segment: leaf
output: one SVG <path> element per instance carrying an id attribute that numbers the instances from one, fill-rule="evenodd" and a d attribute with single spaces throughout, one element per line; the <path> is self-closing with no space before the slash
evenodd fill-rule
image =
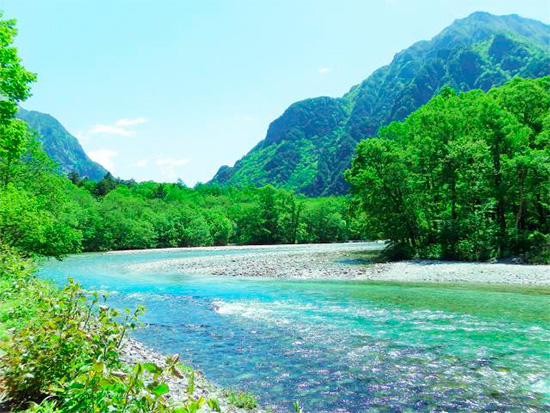
<path id="1" fill-rule="evenodd" d="M 157 366 L 156 364 L 152 363 L 145 363 L 141 366 L 148 372 L 154 374 L 158 374 L 162 373 L 162 369 Z"/>
<path id="2" fill-rule="evenodd" d="M 165 383 L 161 383 L 154 387 L 150 388 L 150 391 L 157 396 L 161 396 L 169 392 L 169 388 L 167 384 Z"/>
<path id="3" fill-rule="evenodd" d="M 221 412 L 221 409 L 219 403 L 217 399 L 208 399 L 207 401 L 207 405 L 213 410 L 217 412 Z"/>
<path id="4" fill-rule="evenodd" d="M 114 383 L 112 381 L 105 378 L 102 378 L 99 382 L 100 387 L 104 389 L 108 389 L 113 386 Z"/>
<path id="5" fill-rule="evenodd" d="M 92 370 L 93 372 L 98 373 L 102 373 L 104 368 L 104 363 L 102 362 L 96 362 L 93 367 Z"/>

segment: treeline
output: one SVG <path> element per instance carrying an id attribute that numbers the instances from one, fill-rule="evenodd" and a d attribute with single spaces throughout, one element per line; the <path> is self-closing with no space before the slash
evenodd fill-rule
<path id="1" fill-rule="evenodd" d="M 42 150 L 36 136 L 24 122 L 15 118 L 18 103 L 30 97 L 30 85 L 35 79 L 35 75 L 25 70 L 12 44 L 15 31 L 14 21 L 0 21 L 0 97 L 0 165 L 0 245 L 16 249 L 27 255 L 33 254 L 58 257 L 75 252 L 170 247 L 186 247 L 237 244 L 262 244 L 331 242 L 362 238 L 362 219 L 352 215 L 346 198 L 309 199 L 272 187 L 239 189 L 200 185 L 193 189 L 181 184 L 123 181 L 108 174 L 99 182 L 81 178 L 73 172 L 68 178 L 59 175 L 57 167 Z"/>
<path id="2" fill-rule="evenodd" d="M 193 189 L 180 184 L 125 181 L 108 176 L 98 182 L 80 178 L 72 173 L 70 179 L 57 175 L 55 165 L 44 155 L 36 141 L 30 140 L 24 155 L 11 165 L 10 178 L 0 190 L 0 239 L 2 243 L 17 248 L 21 251 L 59 257 L 74 252 L 130 249 L 227 245 L 334 242 L 362 238 L 362 222 L 351 213 L 347 200 L 342 197 L 309 199 L 272 187 L 239 189 L 200 185 Z"/>
<path id="3" fill-rule="evenodd" d="M 452 89 L 446 89 L 402 122 L 396 122 L 381 130 L 378 137 L 362 141 L 358 146 L 351 168 L 346 175 L 356 203 L 361 206 L 367 218 L 367 236 L 391 240 L 394 256 L 473 260 L 482 260 L 507 257 L 520 257 L 533 262 L 550 262 L 550 77 L 536 80 L 516 79 L 487 93 L 477 90 L 457 95 Z"/>
<path id="4" fill-rule="evenodd" d="M 237 244 L 267 244 L 341 241 L 360 237 L 360 223 L 350 215 L 346 200 L 341 198 L 307 199 L 287 191 L 271 187 L 239 189 L 204 185 L 188 188 L 181 184 L 123 181 L 115 179 L 109 175 L 99 182 L 75 179 L 74 174 L 72 178 L 77 187 L 73 189 L 84 221 L 79 226 L 83 235 L 82 245 L 85 251 L 137 248 L 180 247 Z"/>

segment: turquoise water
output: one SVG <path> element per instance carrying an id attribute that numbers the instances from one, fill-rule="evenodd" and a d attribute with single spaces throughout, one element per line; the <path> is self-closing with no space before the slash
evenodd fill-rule
<path id="1" fill-rule="evenodd" d="M 109 254 L 87 254 L 71 257 L 62 262 L 48 261 L 41 271 L 42 276 L 64 283 L 70 275 L 86 288 L 109 292 L 111 306 L 131 307 L 138 303 L 146 305 L 145 327 L 133 335 L 150 346 L 167 353 L 177 353 L 218 385 L 253 391 L 264 406 L 270 406 L 276 411 L 290 411 L 292 400 L 299 400 L 307 412 L 420 411 L 550 411 L 550 292 L 549 288 L 485 287 L 390 283 L 300 281 L 233 277 L 181 275 L 175 269 L 145 270 L 139 265 L 164 260 L 236 252 L 180 250 Z"/>

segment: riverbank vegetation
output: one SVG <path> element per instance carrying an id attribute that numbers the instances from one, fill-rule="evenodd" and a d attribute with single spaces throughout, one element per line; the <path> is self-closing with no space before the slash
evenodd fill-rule
<path id="1" fill-rule="evenodd" d="M 516 78 L 505 85 L 485 93 L 480 90 L 457 94 L 448 88 L 402 122 L 393 123 L 379 132 L 378 137 L 362 141 L 358 146 L 351 169 L 347 173 L 347 180 L 351 184 L 355 202 L 363 208 L 367 222 L 365 228 L 369 237 L 391 240 L 394 256 L 470 260 L 486 260 L 518 256 L 528 262 L 550 262 L 550 77 L 532 80 Z"/>
<path id="2" fill-rule="evenodd" d="M 3 247 L 0 256 L 0 337 L 3 341 L 0 348 L 0 396 L 0 410 L 27 410 L 35 412 L 101 412 L 114 411 L 137 412 L 196 412 L 200 408 L 207 411 L 220 411 L 220 403 L 217 399 L 195 398 L 193 386 L 188 385 L 185 398 L 178 400 L 170 399 L 169 377 L 187 378 L 187 383 L 192 383 L 194 374 L 191 368 L 180 364 L 177 356 L 168 358 L 164 366 L 149 362 L 127 365 L 121 361 L 121 348 L 128 333 L 138 326 L 138 316 L 143 312 L 142 308 L 121 313 L 102 304 L 103 299 L 96 293 L 88 294 L 72 281 L 62 290 L 34 276 L 34 262 L 22 258 L 13 250 Z M 254 399 L 249 395 L 247 408 Z"/>
<path id="3" fill-rule="evenodd" d="M 57 257 L 82 251 L 100 251 L 130 249 L 224 245 L 333 242 L 362 238 L 362 221 L 351 214 L 350 206 L 344 198 L 307 199 L 272 187 L 240 189 L 199 186 L 193 189 L 178 184 L 138 183 L 118 180 L 109 175 L 97 183 L 88 180 L 72 182 L 55 174 L 55 166 L 46 159 L 35 159 L 35 155 L 42 156 L 37 147 L 35 153 L 28 152 L 26 159 L 21 160 L 9 183 L 0 193 L 0 230 L 4 243 L 26 253 L 32 251 L 44 255 Z"/>

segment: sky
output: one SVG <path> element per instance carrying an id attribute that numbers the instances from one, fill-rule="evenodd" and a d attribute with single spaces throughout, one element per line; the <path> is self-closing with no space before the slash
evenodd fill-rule
<path id="1" fill-rule="evenodd" d="M 550 0 L 272 0 L 94 0 L 0 0 L 4 18 L 17 18 L 19 32 L 16 45 L 27 69 L 38 74 L 32 97 L 22 105 L 27 109 L 49 113 L 59 120 L 78 139 L 89 156 L 123 179 L 170 181 L 181 179 L 188 185 L 210 180 L 221 165 L 232 165 L 264 138 L 269 124 L 295 101 L 318 96 L 341 96 L 379 67 L 390 63 L 396 53 L 417 41 L 430 39 L 455 20 L 480 10 L 500 15 L 513 13 L 550 23 Z"/>

